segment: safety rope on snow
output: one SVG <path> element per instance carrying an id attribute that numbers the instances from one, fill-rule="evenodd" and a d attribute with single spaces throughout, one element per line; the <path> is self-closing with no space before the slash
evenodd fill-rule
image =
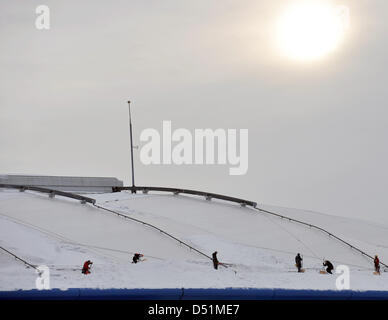
<path id="1" fill-rule="evenodd" d="M 18 218 L 11 217 L 0 212 L 0 216 L 3 216 L 9 219 L 15 223 L 34 229 L 42 233 L 51 237 L 56 238 L 65 243 L 73 245 L 88 246 L 84 244 L 79 242 L 74 241 L 64 236 L 49 230 L 42 228 L 22 220 L 16 219 Z M 88 249 L 92 252 L 98 255 L 111 258 L 118 260 L 122 260 L 112 255 L 105 253 L 101 253 L 96 250 Z"/>
<path id="2" fill-rule="evenodd" d="M 283 230 L 299 242 L 311 252 L 315 258 L 320 259 L 321 259 L 306 243 L 299 239 L 299 237 L 295 236 L 292 232 L 288 230 L 284 227 L 274 221 L 272 221 L 268 216 L 268 220 L 272 223 L 275 224 L 275 225 Z"/>
<path id="3" fill-rule="evenodd" d="M 32 228 L 49 236 L 58 239 L 64 243 L 74 245 L 82 246 L 87 248 L 94 253 L 102 256 L 124 261 L 123 259 L 119 259 L 113 255 L 103 254 L 95 250 L 91 250 L 90 248 L 98 249 L 100 250 L 104 250 L 129 254 L 134 254 L 135 252 L 121 250 L 93 245 L 78 242 L 67 238 L 63 236 L 53 232 L 34 225 L 20 220 L 0 213 L 0 216 L 3 216 L 9 219 L 15 223 L 23 225 Z M 150 258 L 160 260 L 165 260 L 158 257 L 147 255 L 147 258 Z M 61 270 L 54 266 L 52 268 L 57 270 Z M 75 271 L 78 269 L 70 268 Z"/>
<path id="4" fill-rule="evenodd" d="M 256 206 L 255 210 L 269 214 L 280 218 L 290 220 L 288 221 L 293 222 L 301 224 L 318 230 L 330 236 L 348 246 L 352 249 L 357 251 L 366 257 L 370 258 L 370 259 L 374 260 L 374 257 L 373 257 L 362 250 L 358 248 L 328 231 L 322 228 L 315 225 L 311 224 L 292 218 L 283 215 L 270 211 L 262 209 Z M 388 265 L 380 261 L 380 264 L 388 268 Z"/>
<path id="5" fill-rule="evenodd" d="M 38 270 L 37 266 L 33 265 L 25 260 L 19 257 L 13 253 L 1 246 L 0 245 L 0 249 L 12 256 L 17 260 L 21 261 L 24 264 L 35 269 L 36 270 Z"/>
<path id="6" fill-rule="evenodd" d="M 124 218 L 129 219 L 142 224 L 150 227 L 156 230 L 169 237 L 183 245 L 205 257 L 213 261 L 213 258 L 209 256 L 201 251 L 191 246 L 185 242 L 179 239 L 167 232 L 151 224 L 141 220 L 131 217 L 128 216 L 114 210 L 103 207 L 94 203 L 93 206 L 100 209 L 104 210 L 117 215 Z M 220 265 L 227 269 L 230 268 L 231 264 L 225 263 L 219 263 L 219 266 Z M 237 271 L 233 270 L 236 274 Z"/>
<path id="7" fill-rule="evenodd" d="M 205 257 L 211 260 L 212 260 L 212 258 L 206 254 L 195 248 L 186 243 L 167 232 L 151 224 L 141 220 L 128 216 L 113 210 L 100 206 L 96 204 L 93 204 L 95 207 L 109 212 L 117 215 L 124 218 L 129 219 L 142 224 L 150 227 L 156 230 L 173 239 L 183 245 Z"/>

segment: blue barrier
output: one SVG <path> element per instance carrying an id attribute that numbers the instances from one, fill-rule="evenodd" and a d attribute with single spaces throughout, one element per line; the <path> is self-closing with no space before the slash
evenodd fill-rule
<path id="1" fill-rule="evenodd" d="M 388 291 L 358 291 L 344 290 L 340 291 L 320 290 L 302 290 L 280 289 L 229 288 L 223 289 L 186 289 L 182 288 L 172 289 L 78 289 L 61 290 L 57 289 L 49 290 L 28 290 L 6 291 L 0 291 L 0 300 L 388 300 Z"/>

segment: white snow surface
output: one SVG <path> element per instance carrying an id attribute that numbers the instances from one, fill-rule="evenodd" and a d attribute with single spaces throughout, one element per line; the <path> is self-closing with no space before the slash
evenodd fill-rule
<path id="1" fill-rule="evenodd" d="M 98 205 L 153 225 L 165 231 L 209 256 L 217 250 L 219 260 L 228 264 L 228 268 L 220 266 L 218 270 L 213 269 L 211 260 L 188 248 L 151 227 L 74 200 L 60 197 L 50 198 L 46 195 L 28 191 L 24 192 L 0 188 L 0 245 L 33 265 L 47 265 L 50 269 L 50 288 L 216 288 L 237 287 L 335 290 L 337 275 L 320 274 L 323 258 L 332 261 L 335 267 L 341 264 L 350 267 L 350 289 L 355 290 L 388 290 L 387 273 L 383 272 L 380 276 L 373 275 L 373 262 L 359 253 L 320 231 L 246 207 L 242 208 L 237 204 L 214 200 L 208 201 L 200 197 L 164 194 L 131 194 L 127 192 L 104 194 L 87 194 L 96 199 Z M 388 227 L 365 221 L 332 216 L 309 211 L 260 205 L 264 209 L 272 211 L 322 227 L 372 255 L 379 254 L 380 261 L 388 261 Z M 0 290 L 34 289 L 38 273 L 0 249 Z M 296 273 L 294 258 L 299 251 L 303 256 L 305 273 Z M 81 272 L 82 263 L 89 259 L 93 261 L 92 274 L 84 276 Z M 135 264 L 130 262 L 135 251 L 144 254 L 145 261 Z"/>

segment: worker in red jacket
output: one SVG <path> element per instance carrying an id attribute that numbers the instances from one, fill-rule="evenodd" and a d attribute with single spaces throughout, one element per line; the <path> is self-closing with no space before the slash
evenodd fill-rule
<path id="1" fill-rule="evenodd" d="M 93 263 L 93 262 L 90 261 L 90 260 L 86 260 L 88 261 L 85 261 L 82 269 L 82 273 L 86 275 L 86 274 L 90 274 L 91 272 L 90 273 L 90 268 Z"/>
<path id="2" fill-rule="evenodd" d="M 378 273 L 380 273 L 380 263 L 379 259 L 377 255 L 375 255 L 374 261 L 375 271 Z"/>

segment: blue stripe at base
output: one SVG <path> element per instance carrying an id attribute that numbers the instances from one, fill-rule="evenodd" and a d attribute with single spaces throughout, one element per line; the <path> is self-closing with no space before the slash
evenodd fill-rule
<path id="1" fill-rule="evenodd" d="M 388 291 L 357 291 L 345 290 L 341 291 L 321 290 L 301 290 L 279 289 L 228 288 L 224 289 L 186 289 L 182 288 L 172 289 L 79 289 L 75 288 L 64 290 L 55 289 L 49 290 L 28 290 L 6 291 L 0 291 L 0 300 L 388 300 Z"/>

